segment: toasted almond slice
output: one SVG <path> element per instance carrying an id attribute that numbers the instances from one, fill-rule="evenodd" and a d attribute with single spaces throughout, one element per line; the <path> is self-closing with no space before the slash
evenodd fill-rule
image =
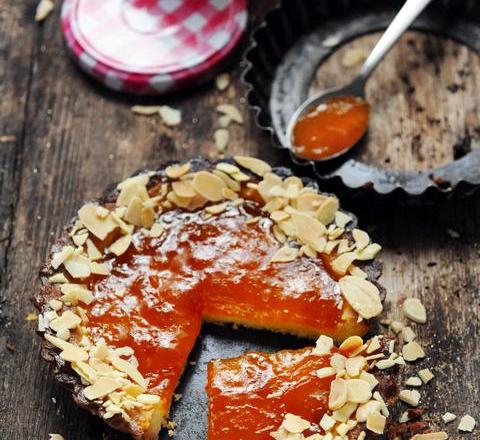
<path id="1" fill-rule="evenodd" d="M 366 348 L 366 353 L 369 354 L 373 353 L 381 349 L 381 346 L 380 341 L 378 336 L 375 336 L 369 340 L 367 350 Z"/>
<path id="2" fill-rule="evenodd" d="M 402 349 L 402 355 L 404 359 L 408 362 L 413 362 L 417 360 L 425 357 L 425 353 L 421 346 L 414 340 L 404 345 Z"/>
<path id="3" fill-rule="evenodd" d="M 74 254 L 75 249 L 71 246 L 65 246 L 58 252 L 54 254 L 51 262 L 51 266 L 55 269 L 57 269 L 60 265 L 64 263 L 65 260 Z"/>
<path id="4" fill-rule="evenodd" d="M 307 192 L 301 194 L 297 197 L 295 202 L 297 210 L 301 212 L 315 212 L 325 200 L 326 196 L 315 193 Z"/>
<path id="5" fill-rule="evenodd" d="M 358 377 L 363 369 L 365 368 L 367 364 L 365 358 L 362 356 L 356 356 L 354 357 L 348 358 L 346 361 L 345 368 L 348 376 L 352 377 L 350 378 Z"/>
<path id="6" fill-rule="evenodd" d="M 49 277 L 49 281 L 52 283 L 59 284 L 67 283 L 68 281 L 68 280 L 63 273 L 57 273 Z"/>
<path id="7" fill-rule="evenodd" d="M 162 105 L 159 109 L 159 113 L 164 123 L 169 126 L 175 126 L 180 124 L 182 120 L 182 114 L 180 110 L 172 108 L 172 107 L 166 105 Z"/>
<path id="8" fill-rule="evenodd" d="M 316 219 L 306 213 L 294 212 L 292 215 L 292 220 L 295 227 L 297 238 L 318 252 L 323 252 L 325 245 L 325 241 L 324 237 L 326 230 L 324 225 Z"/>
<path id="9" fill-rule="evenodd" d="M 108 265 L 105 263 L 101 263 L 91 262 L 91 271 L 93 274 L 102 275 L 109 275 L 110 273 L 110 271 Z"/>
<path id="10" fill-rule="evenodd" d="M 150 106 L 136 105 L 131 107 L 131 111 L 136 114 L 141 115 L 150 116 L 159 114 L 159 111 L 161 106 Z"/>
<path id="11" fill-rule="evenodd" d="M 150 231 L 150 236 L 155 238 L 161 236 L 165 229 L 163 225 L 159 223 L 154 223 L 151 228 Z"/>
<path id="12" fill-rule="evenodd" d="M 382 370 L 388 369 L 393 367 L 396 365 L 397 365 L 394 359 L 389 358 L 387 359 L 381 360 L 377 362 L 375 366 L 379 369 Z"/>
<path id="13" fill-rule="evenodd" d="M 358 406 L 358 405 L 352 402 L 348 402 L 339 409 L 335 411 L 333 411 L 332 416 L 337 422 L 341 422 L 345 423 L 349 420 L 351 415 L 355 412 Z"/>
<path id="14" fill-rule="evenodd" d="M 104 240 L 108 234 L 115 230 L 119 225 L 113 220 L 111 216 L 108 216 L 104 218 L 100 218 L 97 214 L 96 207 L 98 206 L 90 204 L 82 206 L 78 212 L 79 219 L 91 233 L 101 240 Z"/>
<path id="15" fill-rule="evenodd" d="M 361 404 L 359 403 L 365 403 L 369 401 L 372 396 L 371 388 L 369 383 L 363 380 L 359 379 L 348 379 L 347 382 L 347 401 Z"/>
<path id="16" fill-rule="evenodd" d="M 422 324 L 426 322 L 426 311 L 424 306 L 419 299 L 415 298 L 407 298 L 404 302 L 403 307 L 403 311 L 406 317 L 411 320 L 417 323 L 421 323 Z"/>
<path id="17" fill-rule="evenodd" d="M 227 174 L 217 169 L 212 172 L 212 173 L 221 178 L 225 183 L 231 191 L 239 192 L 241 188 L 241 184 L 235 180 L 233 179 Z"/>
<path id="18" fill-rule="evenodd" d="M 371 390 L 373 391 L 376 386 L 377 386 L 379 382 L 374 375 L 365 371 L 362 371 L 360 374 L 360 379 L 361 379 L 369 383 L 370 385 Z"/>
<path id="19" fill-rule="evenodd" d="M 328 336 L 322 335 L 317 339 L 315 348 L 312 350 L 312 354 L 319 356 L 325 355 L 330 353 L 334 345 L 333 339 Z"/>
<path id="20" fill-rule="evenodd" d="M 211 214 L 215 214 L 213 215 L 219 214 L 223 212 L 227 209 L 228 205 L 229 204 L 225 202 L 225 203 L 218 204 L 209 206 L 205 208 L 205 211 Z"/>
<path id="21" fill-rule="evenodd" d="M 263 176 L 263 180 L 258 184 L 258 191 L 260 195 L 265 202 L 268 202 L 274 197 L 270 195 L 271 188 L 275 186 L 281 186 L 282 182 L 281 178 L 275 174 L 270 172 L 268 172 Z"/>
<path id="22" fill-rule="evenodd" d="M 338 353 L 334 353 L 330 359 L 330 363 L 331 367 L 335 369 L 337 373 L 345 369 L 345 367 L 346 357 Z"/>
<path id="23" fill-rule="evenodd" d="M 87 252 L 88 258 L 92 261 L 100 259 L 104 256 L 102 254 L 95 245 L 92 240 L 88 239 L 86 242 L 87 248 Z"/>
<path id="24" fill-rule="evenodd" d="M 131 198 L 126 211 L 124 214 L 123 219 L 127 222 L 134 225 L 138 226 L 142 226 L 141 217 L 143 206 L 143 201 L 139 197 L 135 196 Z"/>
<path id="25" fill-rule="evenodd" d="M 373 412 L 369 414 L 368 413 L 366 424 L 367 429 L 375 433 L 379 434 L 383 434 L 386 424 L 386 417 L 378 413 L 374 412 Z"/>
<path id="26" fill-rule="evenodd" d="M 399 398 L 404 402 L 414 407 L 417 407 L 420 401 L 421 396 L 420 393 L 416 390 L 401 390 L 399 394 Z"/>
<path id="27" fill-rule="evenodd" d="M 215 77 L 215 84 L 217 88 L 219 91 L 223 91 L 227 89 L 230 84 L 230 75 L 227 73 L 223 73 L 218 75 Z"/>
<path id="28" fill-rule="evenodd" d="M 94 297 L 90 290 L 84 285 L 78 284 L 66 283 L 61 286 L 61 291 L 63 295 L 60 299 L 64 302 L 73 305 L 77 305 L 79 301 L 83 302 L 84 304 L 89 305 L 94 299 Z"/>
<path id="29" fill-rule="evenodd" d="M 459 431 L 464 432 L 471 432 L 475 429 L 476 423 L 475 419 L 471 416 L 467 414 L 461 418 L 458 428 Z"/>
<path id="30" fill-rule="evenodd" d="M 290 433 L 300 433 L 310 428 L 310 422 L 299 417 L 293 414 L 287 413 L 282 423 L 282 427 L 286 429 Z"/>
<path id="31" fill-rule="evenodd" d="M 358 348 L 363 346 L 363 341 L 361 337 L 357 336 L 352 336 L 345 339 L 339 347 L 339 351 L 344 355 L 346 356 L 350 356 L 352 352 L 356 351 Z"/>
<path id="32" fill-rule="evenodd" d="M 222 189 L 227 186 L 224 181 L 219 177 L 211 173 L 204 171 L 199 171 L 195 176 L 193 182 L 196 191 L 200 194 L 206 199 L 210 201 L 217 202 L 223 200 Z"/>
<path id="33" fill-rule="evenodd" d="M 230 117 L 231 120 L 238 123 L 239 124 L 243 124 L 244 120 L 243 116 L 238 109 L 238 108 L 230 104 L 221 104 L 216 107 L 217 112 L 221 113 Z"/>
<path id="34" fill-rule="evenodd" d="M 454 414 L 449 412 L 446 412 L 446 413 L 442 415 L 442 419 L 445 424 L 449 423 L 455 420 L 458 417 Z"/>
<path id="35" fill-rule="evenodd" d="M 367 247 L 370 241 L 370 239 L 369 234 L 364 231 L 359 229 L 355 229 L 352 231 L 352 235 L 354 239 L 356 246 L 357 250 L 361 251 L 363 249 Z"/>
<path id="36" fill-rule="evenodd" d="M 40 1 L 37 6 L 35 16 L 35 21 L 37 22 L 41 22 L 45 20 L 50 14 L 53 10 L 55 6 L 53 2 L 50 0 L 40 0 Z"/>
<path id="37" fill-rule="evenodd" d="M 132 241 L 132 236 L 130 235 L 124 235 L 111 244 L 109 248 L 110 252 L 114 253 L 117 256 L 119 256 L 126 252 L 126 251 L 129 247 Z"/>
<path id="38" fill-rule="evenodd" d="M 352 308 L 364 319 L 369 319 L 379 315 L 383 309 L 378 288 L 369 281 L 348 275 L 339 280 L 339 284 L 343 295 Z"/>
<path id="39" fill-rule="evenodd" d="M 431 381 L 434 377 L 434 374 L 427 368 L 428 369 L 423 369 L 418 372 L 418 375 L 425 384 L 426 384 Z"/>
<path id="40" fill-rule="evenodd" d="M 81 322 L 81 318 L 75 314 L 68 310 L 59 317 L 54 319 L 50 322 L 50 328 L 56 332 L 62 329 L 73 329 L 77 327 Z"/>
<path id="41" fill-rule="evenodd" d="M 316 215 L 319 221 L 325 225 L 329 225 L 335 218 L 335 215 L 338 210 L 339 206 L 339 202 L 337 198 L 333 197 L 327 197 L 321 204 L 319 208 L 316 211 Z"/>
<path id="42" fill-rule="evenodd" d="M 271 262 L 289 262 L 295 260 L 298 254 L 298 249 L 289 247 L 290 246 L 284 246 L 278 250 L 271 258 Z"/>
<path id="43" fill-rule="evenodd" d="M 336 424 L 336 420 L 332 417 L 325 413 L 319 423 L 320 427 L 326 432 L 330 431 L 335 425 Z"/>
<path id="44" fill-rule="evenodd" d="M 190 168 L 190 164 L 191 163 L 187 162 L 186 163 L 179 165 L 181 164 L 176 164 L 168 166 L 165 171 L 166 175 L 171 179 L 178 179 L 185 175 L 189 172 Z"/>
<path id="45" fill-rule="evenodd" d="M 402 335 L 404 342 L 408 343 L 409 342 L 413 341 L 416 337 L 416 335 L 412 329 L 411 327 L 407 326 L 402 329 Z"/>
<path id="46" fill-rule="evenodd" d="M 374 258 L 381 250 L 381 246 L 376 243 L 372 243 L 357 253 L 357 260 L 362 261 L 370 260 Z"/>
<path id="47" fill-rule="evenodd" d="M 370 400 L 360 405 L 359 405 L 355 415 L 356 420 L 361 423 L 366 422 L 368 415 L 374 413 L 380 414 L 382 406 L 382 403 L 376 400 Z"/>
<path id="48" fill-rule="evenodd" d="M 148 385 L 148 380 L 144 378 L 141 374 L 132 364 L 127 361 L 115 356 L 111 356 L 111 361 L 112 365 L 119 370 L 125 372 L 133 380 L 139 385 L 145 389 L 147 389 Z"/>
<path id="49" fill-rule="evenodd" d="M 66 361 L 73 362 L 83 362 L 87 361 L 88 357 L 88 353 L 83 349 L 80 347 L 73 345 L 69 346 L 71 347 L 66 348 L 60 353 L 60 357 Z"/>
<path id="50" fill-rule="evenodd" d="M 141 225 L 145 228 L 150 228 L 153 224 L 155 220 L 155 210 L 151 207 L 145 207 L 145 205 L 141 212 Z"/>
<path id="51" fill-rule="evenodd" d="M 100 377 L 94 384 L 86 387 L 83 391 L 84 396 L 89 400 L 94 400 L 102 398 L 106 396 L 121 387 L 122 384 L 119 380 L 108 377 Z"/>
<path id="52" fill-rule="evenodd" d="M 156 395 L 148 394 L 139 394 L 136 398 L 139 402 L 145 405 L 158 405 L 161 401 L 160 397 Z"/>
<path id="53" fill-rule="evenodd" d="M 343 379 L 337 378 L 331 382 L 329 397 L 328 405 L 330 410 L 337 410 L 341 408 L 347 401 L 347 382 Z"/>
<path id="54" fill-rule="evenodd" d="M 357 258 L 357 252 L 347 252 L 340 255 L 333 260 L 331 265 L 335 272 L 339 274 L 343 274 L 347 273 L 348 269 Z"/>
<path id="55" fill-rule="evenodd" d="M 230 140 L 230 134 L 227 128 L 219 128 L 214 131 L 213 136 L 214 142 L 217 149 L 220 153 L 224 152 L 227 148 Z"/>
<path id="56" fill-rule="evenodd" d="M 136 176 L 128 178 L 116 186 L 120 191 L 116 201 L 116 206 L 119 207 L 124 206 L 128 206 L 133 197 L 137 197 L 144 201 L 149 198 L 146 186 L 148 184 L 149 178 L 148 174 L 141 174 Z"/>
<path id="57" fill-rule="evenodd" d="M 176 181 L 172 183 L 172 188 L 176 195 L 182 198 L 192 198 L 197 194 L 193 185 L 191 181 L 187 180 L 182 180 L 180 181 Z"/>
<path id="58" fill-rule="evenodd" d="M 171 191 L 167 194 L 167 200 L 171 202 L 174 205 L 183 208 L 188 208 L 192 202 L 193 198 L 189 198 L 179 197 L 175 192 Z"/>
<path id="59" fill-rule="evenodd" d="M 91 272 L 90 264 L 90 260 L 86 257 L 78 254 L 75 254 L 68 257 L 63 263 L 65 268 L 73 278 L 86 278 L 90 276 Z"/>
<path id="60" fill-rule="evenodd" d="M 48 303 L 52 310 L 58 311 L 62 309 L 63 305 L 62 301 L 60 301 L 56 299 L 51 299 Z"/>
<path id="61" fill-rule="evenodd" d="M 336 375 L 336 371 L 334 368 L 330 367 L 325 367 L 317 370 L 315 373 L 319 378 L 324 378 Z"/>
<path id="62" fill-rule="evenodd" d="M 267 173 L 271 172 L 271 166 L 267 163 L 257 158 L 245 156 L 234 156 L 234 159 L 239 165 L 255 174 L 262 177 Z"/>
<path id="63" fill-rule="evenodd" d="M 345 226 L 353 220 L 353 218 L 343 212 L 338 210 L 335 214 L 335 224 L 340 228 L 345 228 Z"/>
<path id="64" fill-rule="evenodd" d="M 77 247 L 83 246 L 86 241 L 88 238 L 88 231 L 86 230 L 82 230 L 84 231 L 79 232 L 71 237 L 73 241 Z"/>
<path id="65" fill-rule="evenodd" d="M 230 200 L 235 200 L 239 198 L 238 194 L 234 191 L 227 187 L 226 187 L 222 189 L 222 194 L 225 199 Z"/>
<path id="66" fill-rule="evenodd" d="M 406 380 L 405 385 L 408 386 L 414 387 L 418 387 L 422 386 L 423 383 L 419 377 L 415 376 L 411 376 Z"/>

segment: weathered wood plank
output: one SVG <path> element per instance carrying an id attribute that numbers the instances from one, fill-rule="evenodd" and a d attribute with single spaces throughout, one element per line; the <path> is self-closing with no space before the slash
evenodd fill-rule
<path id="1" fill-rule="evenodd" d="M 9 239 L 0 242 L 0 263 L 5 271 L 0 296 L 7 299 L 0 314 L 0 360 L 2 367 L 0 378 L 0 439 L 48 438 L 48 432 L 60 432 L 69 440 L 87 440 L 122 437 L 113 434 L 98 420 L 77 409 L 68 394 L 54 383 L 48 367 L 39 359 L 39 339 L 24 318 L 32 310 L 31 299 L 33 290 L 38 287 L 37 273 L 50 245 L 83 200 L 97 196 L 103 188 L 141 167 L 156 167 L 162 160 L 191 157 L 198 154 L 218 155 L 211 140 L 217 120 L 214 109 L 218 102 L 232 102 L 240 105 L 244 91 L 239 82 L 240 67 L 233 65 L 233 84 L 227 92 L 220 93 L 210 84 L 174 97 L 145 99 L 126 97 L 107 91 L 80 73 L 66 57 L 58 27 L 58 16 L 50 17 L 40 30 L 33 22 L 33 1 L 26 6 L 12 0 L 1 13 L 0 40 L 0 76 L 3 100 L 0 104 L 0 135 L 12 135 L 16 138 L 0 144 L 0 231 Z M 478 284 L 480 280 L 479 241 L 480 196 L 473 199 L 427 208 L 407 208 L 394 205 L 346 204 L 359 215 L 363 226 L 374 226 L 373 237 L 384 245 L 385 282 L 392 316 L 400 316 L 397 302 L 407 296 L 420 296 L 426 303 L 430 318 L 429 324 L 415 327 L 424 346 L 430 346 L 429 359 L 419 364 L 434 369 L 438 379 L 421 390 L 435 420 L 446 410 L 461 414 L 468 412 L 480 419 L 477 401 L 480 379 L 476 373 L 480 368 Z M 398 106 L 397 113 L 384 111 L 385 119 L 373 119 L 380 140 L 391 135 L 396 116 L 412 119 L 412 126 L 425 123 L 426 113 L 411 111 L 415 102 L 402 96 L 390 103 L 382 102 L 379 90 L 385 86 L 393 63 L 405 55 L 408 41 L 396 51 L 371 81 L 372 97 L 381 110 L 387 105 Z M 259 132 L 247 116 L 245 126 L 231 126 L 232 140 L 227 153 L 240 152 L 258 154 L 278 163 L 280 159 L 270 147 L 268 138 Z M 130 107 L 134 103 L 165 103 L 183 109 L 184 125 L 176 128 L 163 127 L 158 119 L 131 115 Z M 413 79 L 421 99 L 429 102 L 428 108 L 434 108 L 437 90 L 424 73 L 415 73 Z M 457 70 L 454 56 L 433 55 L 448 82 Z M 410 150 L 403 155 L 391 150 L 391 166 L 406 167 L 419 157 Z M 256 21 L 272 2 L 251 3 Z M 460 63 L 476 65 L 476 57 L 460 49 Z M 5 335 L 14 341 L 17 350 L 12 354 L 5 350 Z M 461 91 L 453 97 L 455 108 L 469 98 Z M 476 77 L 467 84 L 472 95 L 477 98 Z M 404 141 L 413 133 L 403 125 L 398 128 Z M 459 239 L 450 239 L 446 228 L 454 228 L 461 234 Z M 337 74 L 338 62 L 332 58 L 328 74 Z M 384 163 L 386 152 L 379 152 L 370 158 Z M 449 143 L 452 135 L 446 125 L 441 133 Z M 408 37 L 419 41 L 418 48 L 425 44 L 425 37 L 414 35 Z M 353 44 L 371 46 L 372 36 Z M 462 128 L 462 118 L 455 116 L 455 127 Z M 469 107 L 476 110 L 477 100 L 468 100 Z M 453 424 L 449 429 L 454 439 L 456 435 Z M 396 88 L 389 76 L 391 91 Z"/>

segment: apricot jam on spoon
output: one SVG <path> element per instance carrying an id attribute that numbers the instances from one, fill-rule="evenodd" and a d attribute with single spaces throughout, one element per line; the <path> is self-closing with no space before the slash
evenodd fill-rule
<path id="1" fill-rule="evenodd" d="M 316 161 L 323 161 L 335 158 L 349 151 L 363 136 L 367 132 L 368 124 L 369 106 L 365 99 L 365 84 L 372 72 L 405 31 L 432 0 L 407 0 L 395 17 L 366 60 L 359 73 L 351 83 L 344 86 L 335 87 L 320 92 L 312 96 L 303 102 L 294 113 L 288 124 L 284 143 L 299 157 Z"/>

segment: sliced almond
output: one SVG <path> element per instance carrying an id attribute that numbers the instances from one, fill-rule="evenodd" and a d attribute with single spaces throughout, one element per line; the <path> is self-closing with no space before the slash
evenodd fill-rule
<path id="1" fill-rule="evenodd" d="M 427 368 L 428 369 L 423 369 L 418 372 L 418 375 L 423 382 L 423 383 L 427 384 L 429 382 L 434 378 L 434 374 Z"/>
<path id="2" fill-rule="evenodd" d="M 88 239 L 86 242 L 87 248 L 87 252 L 88 258 L 92 261 L 100 259 L 104 256 L 102 254 L 95 245 L 92 240 Z"/>
<path id="3" fill-rule="evenodd" d="M 357 252 L 347 252 L 340 255 L 333 260 L 331 265 L 335 272 L 339 274 L 343 274 L 347 273 L 348 269 L 357 258 Z"/>
<path id="4" fill-rule="evenodd" d="M 165 229 L 163 225 L 159 223 L 154 223 L 151 228 L 150 231 L 150 236 L 155 238 L 161 236 Z"/>
<path id="5" fill-rule="evenodd" d="M 383 309 L 378 288 L 369 281 L 348 275 L 339 280 L 339 284 L 343 295 L 352 308 L 364 319 L 369 319 L 379 315 Z"/>
<path id="6" fill-rule="evenodd" d="M 221 104 L 216 107 L 217 112 L 229 116 L 231 120 L 238 123 L 239 124 L 243 124 L 244 120 L 243 116 L 238 109 L 238 108 L 230 104 Z"/>
<path id="7" fill-rule="evenodd" d="M 174 126 L 179 125 L 182 121 L 182 114 L 180 110 L 172 108 L 172 107 L 166 105 L 162 105 L 159 109 L 159 113 L 164 123 L 169 126 Z"/>
<path id="8" fill-rule="evenodd" d="M 417 434 L 412 437 L 411 436 L 411 440 L 446 440 L 449 438 L 447 433 L 442 431 L 438 431 L 440 432 L 435 432 L 423 434 Z"/>
<path id="9" fill-rule="evenodd" d="M 91 233 L 101 240 L 104 240 L 108 234 L 115 230 L 119 225 L 113 220 L 111 216 L 108 216 L 104 218 L 100 218 L 97 214 L 96 210 L 97 206 L 93 205 L 84 205 L 78 212 L 79 219 Z"/>
<path id="10" fill-rule="evenodd" d="M 267 173 L 271 172 L 271 166 L 267 163 L 257 158 L 245 156 L 235 156 L 234 159 L 239 165 L 257 175 L 263 177 Z"/>
<path id="11" fill-rule="evenodd" d="M 365 403 L 369 401 L 372 396 L 371 388 L 369 383 L 363 380 L 359 379 L 348 379 L 347 382 L 347 401 L 361 404 L 359 403 Z"/>
<path id="12" fill-rule="evenodd" d="M 94 299 L 94 297 L 90 290 L 84 285 L 78 284 L 66 283 L 61 286 L 61 291 L 63 295 L 60 299 L 64 302 L 72 305 L 76 305 L 80 301 L 87 305 L 89 305 Z"/>
<path id="13" fill-rule="evenodd" d="M 324 225 L 316 219 L 306 213 L 294 212 L 292 215 L 292 220 L 296 230 L 297 238 L 318 252 L 323 252 L 326 243 L 324 237 L 326 230 Z"/>
<path id="14" fill-rule="evenodd" d="M 310 422 L 290 413 L 287 413 L 282 423 L 282 425 L 288 432 L 293 433 L 300 433 L 310 428 Z"/>
<path id="15" fill-rule="evenodd" d="M 325 368 L 318 369 L 315 373 L 318 377 L 322 379 L 323 378 L 330 377 L 336 375 L 336 371 L 334 368 L 330 367 L 323 367 Z"/>
<path id="16" fill-rule="evenodd" d="M 406 380 L 405 385 L 408 386 L 414 387 L 418 387 L 422 386 L 423 383 L 419 377 L 415 376 L 411 376 Z"/>
<path id="17" fill-rule="evenodd" d="M 185 175 L 189 172 L 190 168 L 190 164 L 191 163 L 187 162 L 183 164 L 177 164 L 171 165 L 166 168 L 165 173 L 170 179 L 178 179 Z"/>
<path id="18" fill-rule="evenodd" d="M 199 171 L 195 176 L 193 182 L 196 191 L 200 194 L 206 199 L 210 201 L 217 202 L 223 200 L 222 189 L 227 186 L 224 181 L 219 177 L 211 173 L 204 171 Z"/>
<path id="19" fill-rule="evenodd" d="M 361 250 L 367 247 L 370 241 L 370 239 L 369 234 L 364 231 L 359 229 L 355 229 L 352 231 L 352 235 L 354 239 L 356 246 L 357 250 Z"/>
<path id="20" fill-rule="evenodd" d="M 375 413 L 380 414 L 382 407 L 382 403 L 375 400 L 371 400 L 359 406 L 356 412 L 355 417 L 357 421 L 361 423 L 366 422 L 369 415 Z"/>
<path id="21" fill-rule="evenodd" d="M 346 356 L 349 356 L 359 348 L 363 346 L 363 341 L 361 337 L 357 336 L 351 336 L 344 340 L 340 346 L 339 347 L 339 351 Z"/>
<path id="22" fill-rule="evenodd" d="M 373 391 L 376 386 L 377 386 L 379 382 L 374 375 L 365 371 L 362 371 L 359 378 L 369 383 L 370 385 L 371 390 Z"/>
<path id="23" fill-rule="evenodd" d="M 333 411 L 332 416 L 337 422 L 341 422 L 345 423 L 349 420 L 351 415 L 355 412 L 358 406 L 356 403 L 350 402 L 348 402 L 339 409 L 335 411 Z"/>
<path id="24" fill-rule="evenodd" d="M 399 394 L 399 396 L 400 400 L 410 405 L 410 406 L 417 407 L 420 401 L 421 396 L 419 392 L 416 390 L 401 390 Z"/>
<path id="25" fill-rule="evenodd" d="M 223 152 L 227 149 L 230 139 L 230 135 L 229 131 L 225 128 L 220 128 L 215 130 L 213 135 L 214 141 L 216 147 L 219 152 Z"/>
<path id="26" fill-rule="evenodd" d="M 62 329 L 75 329 L 81 322 L 81 318 L 72 312 L 67 310 L 59 317 L 55 319 L 50 322 L 50 328 L 56 332 Z"/>
<path id="27" fill-rule="evenodd" d="M 340 228 L 346 228 L 344 227 L 354 219 L 350 216 L 341 211 L 337 211 L 335 214 L 335 224 Z"/>
<path id="28" fill-rule="evenodd" d="M 233 179 L 227 174 L 217 169 L 212 172 L 212 173 L 221 178 L 225 183 L 228 187 L 230 189 L 235 192 L 239 192 L 241 188 L 241 184 L 234 179 Z"/>
<path id="29" fill-rule="evenodd" d="M 51 266 L 55 269 L 57 269 L 60 265 L 64 263 L 65 260 L 74 254 L 75 249 L 71 246 L 65 246 L 58 252 L 54 254 L 51 262 Z"/>
<path id="30" fill-rule="evenodd" d="M 82 255 L 75 254 L 68 257 L 63 263 L 65 268 L 73 278 L 86 278 L 90 276 L 91 272 L 90 264 L 90 260 L 86 257 Z"/>
<path id="31" fill-rule="evenodd" d="M 407 298 L 404 302 L 403 307 L 403 311 L 406 317 L 411 320 L 417 323 L 421 323 L 422 324 L 426 322 L 426 311 L 424 306 L 419 299 L 415 298 Z"/>
<path id="32" fill-rule="evenodd" d="M 335 425 L 336 424 L 336 420 L 332 417 L 326 413 L 325 413 L 319 423 L 320 427 L 326 432 L 330 431 Z"/>
<path id="33" fill-rule="evenodd" d="M 127 361 L 120 358 L 113 356 L 115 357 L 111 357 L 111 361 L 113 366 L 119 370 L 125 372 L 133 380 L 139 385 L 146 389 L 147 389 L 148 385 L 148 380 L 144 378 L 138 370 L 132 364 Z"/>
<path id="34" fill-rule="evenodd" d="M 175 192 L 171 191 L 167 194 L 167 200 L 171 202 L 174 206 L 177 206 L 183 208 L 188 208 L 192 202 L 193 198 L 189 198 L 179 197 Z"/>
<path id="35" fill-rule="evenodd" d="M 278 250 L 271 258 L 271 262 L 289 262 L 295 260 L 298 254 L 298 249 L 289 247 L 290 246 L 284 246 Z"/>
<path id="36" fill-rule="evenodd" d="M 359 376 L 361 372 L 366 366 L 366 361 L 364 357 L 362 356 L 356 356 L 354 357 L 348 358 L 346 361 L 345 368 L 348 376 L 352 377 L 353 378 Z"/>
<path id="37" fill-rule="evenodd" d="M 67 283 L 68 281 L 68 280 L 63 273 L 57 273 L 49 277 L 49 281 L 52 283 L 58 284 Z"/>
<path id="38" fill-rule="evenodd" d="M 131 111 L 134 113 L 139 115 L 150 116 L 159 114 L 159 111 L 161 106 L 150 106 L 136 105 L 131 107 Z"/>
<path id="39" fill-rule="evenodd" d="M 192 182 L 187 180 L 183 180 L 181 181 L 176 181 L 172 183 L 172 188 L 176 195 L 183 198 L 192 198 L 197 194 L 194 187 Z"/>
<path id="40" fill-rule="evenodd" d="M 100 377 L 94 384 L 86 387 L 83 391 L 84 396 L 89 400 L 94 400 L 102 398 L 106 396 L 121 387 L 121 382 L 115 379 L 108 377 Z"/>
<path id="41" fill-rule="evenodd" d="M 161 402 L 161 398 L 159 396 L 150 394 L 139 394 L 136 398 L 137 401 L 145 405 L 157 405 Z"/>
<path id="42" fill-rule="evenodd" d="M 454 414 L 449 412 L 446 412 L 446 413 L 442 415 L 442 419 L 445 424 L 449 423 L 455 420 L 458 417 Z"/>
<path id="43" fill-rule="evenodd" d="M 223 73 L 218 75 L 215 77 L 215 84 L 217 88 L 219 91 L 223 91 L 227 89 L 230 83 L 230 75 L 227 73 Z"/>
<path id="44" fill-rule="evenodd" d="M 35 21 L 37 22 L 41 22 L 47 18 L 48 16 L 53 10 L 55 6 L 53 2 L 50 0 L 40 0 L 40 1 L 37 6 L 35 16 Z"/>
<path id="45" fill-rule="evenodd" d="M 475 429 L 476 423 L 475 419 L 471 416 L 467 414 L 461 418 L 458 428 L 459 431 L 464 432 L 471 432 Z"/>
<path id="46" fill-rule="evenodd" d="M 339 202 L 337 198 L 333 197 L 327 197 L 316 211 L 316 215 L 319 221 L 325 225 L 329 225 L 335 218 L 335 215 L 338 210 L 339 206 Z"/>
<path id="47" fill-rule="evenodd" d="M 347 401 L 347 382 L 343 379 L 337 378 L 331 382 L 329 397 L 328 405 L 330 410 L 337 410 L 341 408 Z"/>
<path id="48" fill-rule="evenodd" d="M 127 222 L 134 225 L 138 226 L 142 226 L 141 217 L 143 206 L 143 201 L 138 196 L 132 197 L 125 213 L 124 214 L 123 219 Z"/>
<path id="49" fill-rule="evenodd" d="M 155 220 L 155 210 L 151 207 L 145 207 L 145 205 L 141 212 L 141 226 L 148 229 L 152 226 Z"/>
<path id="50" fill-rule="evenodd" d="M 322 335 L 317 339 L 315 348 L 312 350 L 312 354 L 319 356 L 322 356 L 330 353 L 334 345 L 333 339 L 328 336 Z"/>
<path id="51" fill-rule="evenodd" d="M 370 413 L 367 417 L 366 425 L 367 429 L 375 433 L 379 434 L 383 434 L 386 424 L 386 417 L 378 413 L 374 412 Z"/>
<path id="52" fill-rule="evenodd" d="M 357 253 L 357 260 L 362 261 L 370 260 L 374 259 L 377 254 L 382 250 L 381 246 L 376 243 L 372 243 Z"/>
<path id="53" fill-rule="evenodd" d="M 213 215 L 219 214 L 223 212 L 227 209 L 228 205 L 228 203 L 222 203 L 220 204 L 212 205 L 205 208 L 205 211 L 211 214 L 215 214 Z"/>
<path id="54" fill-rule="evenodd" d="M 109 250 L 117 256 L 119 256 L 126 252 L 130 245 L 132 241 L 132 239 L 131 235 L 125 235 L 116 240 L 115 242 L 110 245 Z"/>
<path id="55" fill-rule="evenodd" d="M 100 275 L 109 275 L 110 273 L 110 271 L 108 265 L 105 263 L 101 263 L 91 262 L 91 271 L 93 274 Z"/>
<path id="56" fill-rule="evenodd" d="M 141 174 L 136 176 L 128 178 L 117 185 L 119 192 L 116 202 L 116 207 L 128 206 L 133 197 L 137 197 L 143 201 L 147 200 L 149 198 L 146 186 L 148 184 L 149 178 L 148 174 Z"/>
<path id="57" fill-rule="evenodd" d="M 417 360 L 425 357 L 425 353 L 421 346 L 414 340 L 404 345 L 402 349 L 402 355 L 404 359 L 408 362 L 413 362 Z"/>
<path id="58" fill-rule="evenodd" d="M 258 187 L 258 191 L 260 195 L 265 202 L 268 202 L 274 197 L 270 195 L 271 188 L 275 186 L 281 186 L 282 182 L 281 178 L 275 174 L 270 172 L 268 172 L 263 176 L 263 180 L 259 183 Z"/>

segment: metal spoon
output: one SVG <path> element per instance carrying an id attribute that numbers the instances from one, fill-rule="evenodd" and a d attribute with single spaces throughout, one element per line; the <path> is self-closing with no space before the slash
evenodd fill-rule
<path id="1" fill-rule="evenodd" d="M 289 148 L 294 151 L 293 138 L 293 131 L 298 119 L 311 109 L 316 107 L 328 98 L 342 96 L 354 96 L 365 98 L 365 86 L 368 79 L 376 67 L 402 35 L 418 16 L 432 0 L 407 0 L 386 30 L 362 66 L 358 75 L 347 85 L 330 88 L 317 93 L 308 98 L 300 105 L 291 118 L 287 127 L 286 134 L 286 141 Z M 344 154 L 350 150 L 354 145 L 333 155 L 317 160 L 324 161 L 332 159 Z"/>

